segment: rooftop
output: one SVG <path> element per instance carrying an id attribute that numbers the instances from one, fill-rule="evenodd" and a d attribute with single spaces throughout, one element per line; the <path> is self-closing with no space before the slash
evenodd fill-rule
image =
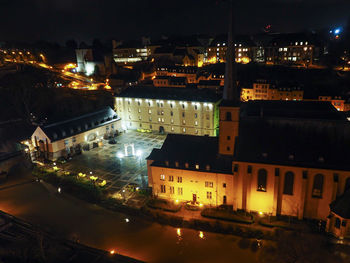
<path id="1" fill-rule="evenodd" d="M 51 141 L 55 141 L 64 139 L 86 131 L 97 128 L 104 125 L 108 124 L 120 119 L 115 112 L 110 107 L 106 107 L 102 109 L 91 113 L 90 113 L 66 120 L 43 126 L 41 128 L 50 139 Z"/>
<path id="2" fill-rule="evenodd" d="M 346 219 L 350 219 L 350 192 L 348 189 L 343 195 L 339 196 L 330 204 L 330 208 L 332 212 L 333 212 L 339 216 Z"/>
<path id="3" fill-rule="evenodd" d="M 147 87 L 135 86 L 133 87 L 129 87 L 116 96 L 117 97 L 133 98 L 156 99 L 183 101 L 209 102 L 215 103 L 221 100 L 221 97 L 211 90 L 207 89 L 171 88 L 162 87 L 164 88 L 154 87 Z"/>
<path id="4" fill-rule="evenodd" d="M 150 155 L 147 159 L 154 160 L 151 166 L 156 166 L 167 167 L 177 169 L 183 169 L 203 171 L 218 172 L 230 174 L 232 173 L 232 158 L 222 157 L 217 154 L 218 146 L 218 137 L 199 136 L 189 135 L 169 134 L 166 139 L 161 149 L 153 149 Z M 197 170 L 196 165 L 200 165 Z"/>

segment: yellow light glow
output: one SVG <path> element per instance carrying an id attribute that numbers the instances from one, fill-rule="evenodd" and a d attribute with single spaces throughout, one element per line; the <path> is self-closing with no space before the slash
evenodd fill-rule
<path id="1" fill-rule="evenodd" d="M 106 85 L 103 87 L 107 90 L 111 90 L 112 88 L 108 85 Z"/>
<path id="2" fill-rule="evenodd" d="M 208 60 L 207 62 L 211 64 L 213 64 L 217 63 L 217 60 L 215 56 L 209 59 Z"/>
<path id="3" fill-rule="evenodd" d="M 201 67 L 203 66 L 203 61 L 198 61 L 198 65 L 196 66 Z"/>
<path id="4" fill-rule="evenodd" d="M 104 180 L 100 183 L 98 184 L 102 187 L 106 185 L 106 180 Z"/>
<path id="5" fill-rule="evenodd" d="M 199 237 L 202 239 L 204 239 L 204 235 L 202 231 L 199 232 Z"/>
<path id="6" fill-rule="evenodd" d="M 181 229 L 179 228 L 177 228 L 177 236 L 181 237 Z"/>
<path id="7" fill-rule="evenodd" d="M 115 250 L 110 250 L 110 254 L 112 255 L 115 254 Z"/>
<path id="8" fill-rule="evenodd" d="M 259 215 L 263 215 L 263 212 L 261 211 L 260 210 Z"/>
<path id="9" fill-rule="evenodd" d="M 56 166 L 54 166 L 53 169 L 55 171 L 59 170 L 60 169 Z"/>
<path id="10" fill-rule="evenodd" d="M 198 205 L 201 207 L 203 207 L 203 204 L 201 203 Z"/>
<path id="11" fill-rule="evenodd" d="M 250 62 L 250 58 L 246 57 L 243 57 L 241 60 L 242 63 L 244 64 L 248 64 Z"/>
<path id="12" fill-rule="evenodd" d="M 87 175 L 85 174 L 80 172 L 78 175 L 78 176 L 83 178 Z"/>
<path id="13" fill-rule="evenodd" d="M 99 178 L 95 176 L 90 176 L 90 180 L 95 181 Z"/>
<path id="14" fill-rule="evenodd" d="M 179 200 L 175 200 L 175 203 L 179 203 Z"/>

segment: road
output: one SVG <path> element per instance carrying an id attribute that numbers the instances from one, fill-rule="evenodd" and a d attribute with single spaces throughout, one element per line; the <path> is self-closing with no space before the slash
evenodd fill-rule
<path id="1" fill-rule="evenodd" d="M 84 244 L 106 250 L 114 250 L 118 253 L 148 262 L 256 262 L 257 254 L 248 249 L 242 249 L 238 247 L 239 237 L 204 232 L 201 238 L 199 231 L 187 229 L 178 229 L 146 221 L 107 210 L 95 205 L 89 204 L 65 194 L 59 194 L 43 183 L 31 182 L 31 177 L 27 175 L 10 180 L 4 185 L 0 185 L 0 209 L 6 212 L 60 234 L 68 238 L 77 238 Z M 127 217 L 130 222 L 125 222 Z"/>

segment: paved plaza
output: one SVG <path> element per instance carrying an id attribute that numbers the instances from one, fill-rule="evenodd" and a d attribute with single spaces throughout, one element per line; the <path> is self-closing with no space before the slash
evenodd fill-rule
<path id="1" fill-rule="evenodd" d="M 128 185 L 134 185 L 142 188 L 146 188 L 148 184 L 147 169 L 147 163 L 145 159 L 150 153 L 153 148 L 161 148 L 166 136 L 154 133 L 143 133 L 129 130 L 115 138 L 117 144 L 110 144 L 105 140 L 103 146 L 86 151 L 82 154 L 74 157 L 67 163 L 60 165 L 63 168 L 68 171 L 79 173 L 80 172 L 90 175 L 91 174 L 107 181 L 107 189 L 112 193 L 117 193 L 123 190 Z M 125 156 L 125 145 L 134 143 L 134 151 L 135 155 L 132 155 L 132 146 L 127 147 L 127 156 Z"/>

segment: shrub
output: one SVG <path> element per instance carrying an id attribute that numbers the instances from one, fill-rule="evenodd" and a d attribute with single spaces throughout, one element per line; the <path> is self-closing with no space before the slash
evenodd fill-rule
<path id="1" fill-rule="evenodd" d="M 249 224 L 253 223 L 253 218 L 249 213 L 248 215 L 228 210 L 222 210 L 214 208 L 207 208 L 202 210 L 201 215 L 205 217 L 219 219 L 236 222 Z"/>

